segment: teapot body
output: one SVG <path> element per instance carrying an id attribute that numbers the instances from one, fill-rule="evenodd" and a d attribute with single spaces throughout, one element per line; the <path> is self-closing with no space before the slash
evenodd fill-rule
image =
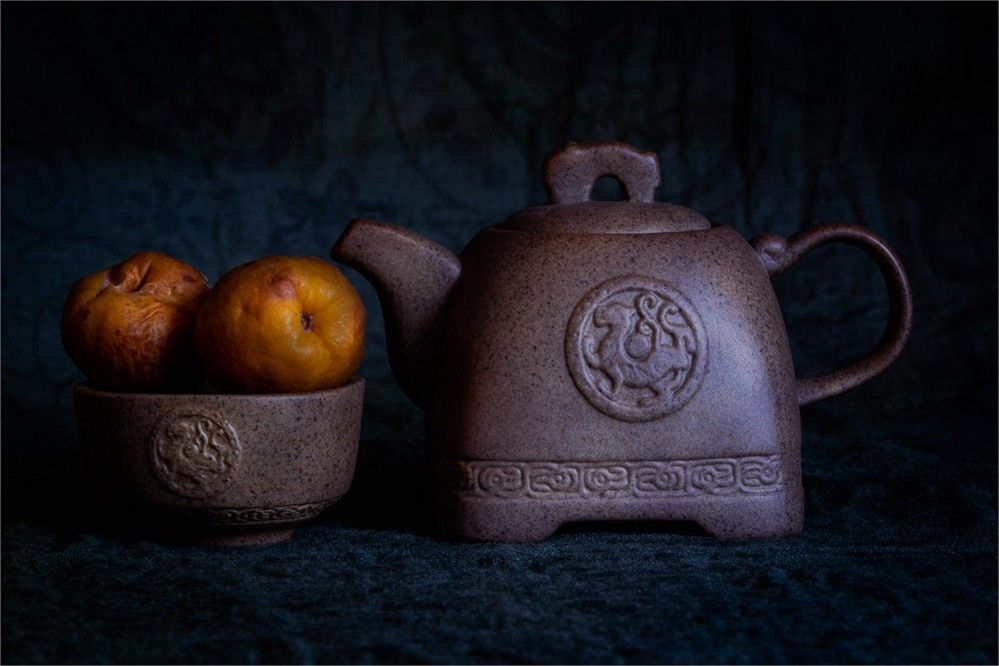
<path id="1" fill-rule="evenodd" d="M 569 520 L 654 519 L 694 521 L 718 537 L 777 536 L 798 532 L 802 526 L 799 414 L 791 356 L 781 314 L 766 268 L 753 248 L 730 227 L 717 227 L 686 232 L 597 234 L 534 233 L 492 227 L 479 233 L 462 255 L 462 273 L 445 306 L 437 351 L 437 386 L 428 415 L 428 439 L 439 517 L 447 534 L 477 540 L 531 540 L 544 538 Z"/>
<path id="2" fill-rule="evenodd" d="M 912 300 L 908 280 L 899 258 L 881 237 L 858 225 L 837 223 L 814 226 L 788 238 L 767 234 L 747 242 L 730 227 L 714 226 L 693 210 L 652 199 L 660 178 L 657 156 L 617 142 L 568 145 L 548 156 L 544 173 L 551 204 L 526 209 L 479 233 L 460 256 L 406 229 L 368 219 L 355 220 L 332 248 L 331 256 L 360 270 L 375 285 L 384 309 L 390 363 L 405 393 L 427 413 L 430 474 L 439 524 L 448 536 L 483 541 L 541 540 L 567 522 L 589 520 L 666 520 L 695 522 L 709 533 L 726 538 L 787 536 L 803 529 L 800 406 L 840 394 L 880 374 L 901 354 L 912 327 Z M 877 262 L 889 292 L 889 323 L 875 350 L 845 367 L 818 377 L 796 378 L 782 316 L 770 280 L 814 248 L 833 241 L 858 246 Z M 618 178 L 628 201 L 590 202 L 592 184 L 604 174 Z"/>

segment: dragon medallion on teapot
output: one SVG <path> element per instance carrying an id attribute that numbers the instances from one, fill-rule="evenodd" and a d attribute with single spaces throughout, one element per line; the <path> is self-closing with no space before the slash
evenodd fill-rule
<path id="1" fill-rule="evenodd" d="M 591 289 L 576 306 L 567 327 L 565 345 L 566 362 L 575 385 L 592 406 L 612 417 L 627 421 L 649 421 L 661 418 L 682 408 L 697 391 L 706 372 L 708 349 L 702 321 L 690 301 L 674 287 L 658 279 L 634 275 L 614 278 Z"/>

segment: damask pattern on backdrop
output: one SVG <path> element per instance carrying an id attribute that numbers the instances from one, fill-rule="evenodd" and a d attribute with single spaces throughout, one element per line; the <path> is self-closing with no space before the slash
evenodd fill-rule
<path id="1" fill-rule="evenodd" d="M 996 4 L 364 3 L 4 3 L 2 29 L 2 240 L 0 244 L 3 473 L 3 662 L 249 662 L 996 662 L 996 584 Z M 234 552 L 184 550 L 110 536 L 92 527 L 79 502 L 71 387 L 82 378 L 61 349 L 58 330 L 62 302 L 73 281 L 142 249 L 159 249 L 201 268 L 212 282 L 237 264 L 271 253 L 325 256 L 353 216 L 381 218 L 415 230 L 457 252 L 482 227 L 545 198 L 541 176 L 544 154 L 568 141 L 619 139 L 659 155 L 664 178 L 655 198 L 691 207 L 748 238 L 765 230 L 786 236 L 822 221 L 863 223 L 892 244 L 910 272 L 916 321 L 907 351 L 883 378 L 803 412 L 806 515 L 805 534 L 791 540 L 720 544 L 676 532 L 570 531 L 541 544 L 469 547 L 430 539 L 421 492 L 423 416 L 399 391 L 389 372 L 380 309 L 370 284 L 348 270 L 368 309 L 365 417 L 355 485 L 343 500 L 281 548 Z M 858 357 L 875 345 L 888 314 L 876 266 L 850 247 L 821 249 L 776 282 L 798 373 L 811 376 Z M 473 462 L 452 472 L 467 493 L 531 493 L 552 502 L 567 491 L 596 502 L 606 493 L 757 493 L 784 483 L 771 459 L 655 460 L 631 467 L 513 461 L 499 469 Z M 599 406 L 604 361 L 580 359 L 578 381 Z M 698 380 L 696 361 L 670 398 L 655 407 L 669 411 Z M 691 317 L 671 320 L 691 332 L 688 354 L 704 353 Z M 657 286 L 648 293 L 673 305 L 681 297 Z M 324 508 L 311 505 L 285 508 L 298 516 Z M 613 184 L 600 183 L 596 193 L 613 197 Z"/>
<path id="2" fill-rule="evenodd" d="M 474 8 L 373 5 L 314 6 L 253 4 L 243 8 L 63 7 L 56 22 L 42 9 L 11 6 L 7 13 L 20 29 L 5 35 L 3 142 L 3 368 L 5 412 L 58 418 L 67 429 L 71 387 L 80 377 L 61 350 L 57 331 L 61 302 L 72 281 L 146 247 L 172 253 L 201 268 L 212 280 L 241 262 L 274 252 L 324 255 L 351 217 L 383 216 L 459 250 L 477 229 L 544 197 L 539 175 L 544 154 L 567 140 L 621 139 L 658 153 L 665 174 L 658 198 L 694 207 L 715 222 L 733 225 L 748 237 L 765 229 L 786 235 L 822 220 L 841 219 L 865 224 L 898 246 L 913 277 L 920 315 L 913 348 L 953 335 L 951 324 L 994 297 L 989 253 L 969 253 L 966 248 L 994 246 L 995 229 L 969 217 L 990 202 L 995 173 L 987 116 L 945 135 L 941 118 L 975 105 L 977 91 L 959 85 L 927 95 L 922 82 L 942 68 L 940 53 L 967 60 L 963 13 L 930 7 L 900 29 L 895 10 L 674 6 L 487 6 Z M 874 269 L 847 251 L 832 250 L 818 271 L 797 270 L 782 282 L 796 355 L 803 372 L 854 354 L 877 338 L 885 310 Z M 371 289 L 352 273 L 372 314 L 366 366 L 370 400 L 402 401 L 389 378 L 379 313 Z M 920 375 L 959 382 L 951 344 L 936 358 L 904 365 L 892 374 L 900 386 Z M 967 336 L 971 355 L 987 352 L 989 336 Z M 888 50 L 884 36 L 902 30 L 912 33 Z M 983 166 L 975 173 L 958 167 L 968 162 Z"/>

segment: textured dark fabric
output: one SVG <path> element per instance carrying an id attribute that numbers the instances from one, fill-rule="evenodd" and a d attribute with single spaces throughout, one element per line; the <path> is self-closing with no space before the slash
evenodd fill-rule
<path id="1" fill-rule="evenodd" d="M 3 662 L 996 662 L 996 227 L 996 5 L 349 5 L 5 5 L 2 18 L 2 428 L 3 442 L 2 649 Z M 543 154 L 566 141 L 615 138 L 659 152 L 665 179 L 657 198 L 688 205 L 748 236 L 764 231 L 788 234 L 827 219 L 864 223 L 897 247 L 912 278 L 917 318 L 908 351 L 882 378 L 803 412 L 806 531 L 793 539 L 720 543 L 686 526 L 594 525 L 567 528 L 543 544 L 472 545 L 441 542 L 429 534 L 421 486 L 422 416 L 398 391 L 387 368 L 382 321 L 371 286 L 349 271 L 371 312 L 364 375 L 369 381 L 359 467 L 351 494 L 285 545 L 233 551 L 173 547 L 121 533 L 95 516 L 81 499 L 70 390 L 79 377 L 61 349 L 57 330 L 62 300 L 73 280 L 145 248 L 166 251 L 198 266 L 212 279 L 252 257 L 281 253 L 324 255 L 350 218 L 363 214 L 394 221 L 459 250 L 477 229 L 544 197 L 540 176 Z M 886 316 L 886 296 L 876 270 L 861 253 L 840 247 L 819 250 L 776 283 L 801 374 L 832 369 L 874 345 Z"/>

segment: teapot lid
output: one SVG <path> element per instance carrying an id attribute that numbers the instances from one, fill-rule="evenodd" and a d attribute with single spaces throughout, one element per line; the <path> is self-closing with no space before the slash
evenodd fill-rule
<path id="1" fill-rule="evenodd" d="M 653 152 L 640 151 L 624 142 L 570 143 L 547 156 L 545 164 L 545 181 L 551 203 L 529 208 L 514 214 L 496 227 L 508 230 L 557 233 L 654 233 L 703 230 L 711 228 L 710 222 L 697 212 L 678 205 L 654 202 L 654 190 L 660 183 L 659 157 Z M 612 176 L 622 184 L 628 200 L 617 202 L 590 201 L 591 189 L 601 176 Z"/>

